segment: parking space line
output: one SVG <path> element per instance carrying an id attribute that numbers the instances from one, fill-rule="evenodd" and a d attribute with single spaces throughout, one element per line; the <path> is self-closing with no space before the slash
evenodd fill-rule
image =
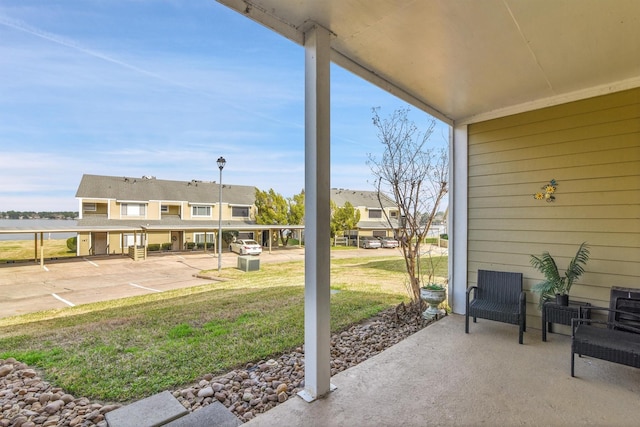
<path id="1" fill-rule="evenodd" d="M 43 269 L 48 272 L 50 270 L 45 266 L 43 264 Z"/>
<path id="2" fill-rule="evenodd" d="M 71 303 L 71 302 L 64 299 L 57 295 L 58 294 L 52 293 L 51 295 L 55 298 L 64 303 L 74 308 L 75 304 Z"/>
<path id="3" fill-rule="evenodd" d="M 146 287 L 132 283 L 129 283 L 130 286 L 132 286 L 143 289 L 155 292 L 161 292 L 163 291 L 151 288 Z"/>
<path id="4" fill-rule="evenodd" d="M 91 261 L 86 258 L 83 258 L 83 260 L 84 260 L 92 265 L 96 267 L 99 267 L 99 265 Z"/>

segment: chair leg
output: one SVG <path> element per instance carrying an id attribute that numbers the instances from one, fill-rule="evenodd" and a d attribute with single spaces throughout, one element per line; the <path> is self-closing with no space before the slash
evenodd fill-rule
<path id="1" fill-rule="evenodd" d="M 469 334 L 469 315 L 467 310 L 467 313 L 465 315 L 465 333 Z"/>
<path id="2" fill-rule="evenodd" d="M 523 328 L 523 324 L 521 322 L 519 329 L 519 344 L 523 344 L 523 332 L 524 332 Z"/>
<path id="3" fill-rule="evenodd" d="M 572 350 L 571 357 L 571 377 L 574 377 L 574 358 L 575 354 Z"/>

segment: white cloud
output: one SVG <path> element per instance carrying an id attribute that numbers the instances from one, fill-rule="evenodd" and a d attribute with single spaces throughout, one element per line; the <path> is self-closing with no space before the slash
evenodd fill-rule
<path id="1" fill-rule="evenodd" d="M 218 171 L 215 161 L 221 155 L 227 159 L 223 180 L 232 184 L 252 185 L 291 196 L 304 187 L 304 50 L 213 1 L 171 2 L 72 1 L 48 4 L 27 0 L 0 7 L 0 158 L 3 166 L 0 170 L 0 210 L 17 209 L 28 205 L 38 210 L 78 209 L 73 197 L 83 173 L 123 176 L 153 175 L 163 179 L 189 180 L 193 179 L 218 180 Z M 405 104 L 334 65 L 332 69 L 332 186 L 367 189 L 370 172 L 366 164 L 366 153 L 378 151 L 380 146 L 371 122 L 371 107 L 383 106 L 383 115 Z"/>

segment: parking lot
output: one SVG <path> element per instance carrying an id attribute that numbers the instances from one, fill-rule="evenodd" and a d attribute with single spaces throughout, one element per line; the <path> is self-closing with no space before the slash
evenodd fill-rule
<path id="1" fill-rule="evenodd" d="M 46 262 L 43 269 L 39 263 L 0 264 L 0 318 L 90 303 L 212 283 L 212 279 L 204 279 L 194 276 L 203 270 L 216 270 L 218 263 L 217 256 L 210 253 L 192 253 L 171 253 L 150 256 L 145 260 L 134 261 L 129 257 L 116 256 L 66 259 Z M 259 257 L 261 263 L 285 262 L 304 259 L 304 248 L 286 248 L 262 253 Z M 400 256 L 400 251 L 393 249 L 379 249 L 375 250 L 355 249 L 346 251 L 332 251 L 332 258 L 371 256 Z M 222 253 L 222 268 L 237 267 L 237 255 L 233 253 Z"/>
<path id="2" fill-rule="evenodd" d="M 203 270 L 217 269 L 218 261 L 217 257 L 210 253 L 177 253 L 171 254 L 150 256 L 146 260 L 134 261 L 130 258 L 118 256 L 105 257 L 77 258 L 65 260 L 49 261 L 42 267 L 37 263 L 3 264 L 0 268 L 0 318 L 51 309 L 62 308 L 87 303 L 134 296 L 209 283 L 213 280 L 194 277 Z M 261 263 L 304 259 L 304 249 L 295 248 L 260 254 Z M 237 254 L 223 253 L 222 260 L 223 268 L 237 266 Z"/>

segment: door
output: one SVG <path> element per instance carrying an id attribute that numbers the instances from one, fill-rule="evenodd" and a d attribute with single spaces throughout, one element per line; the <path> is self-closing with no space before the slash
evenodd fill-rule
<path id="1" fill-rule="evenodd" d="M 174 251 L 178 251 L 182 250 L 183 246 L 183 232 L 181 231 L 171 231 L 171 244 L 172 242 L 171 250 Z"/>
<path id="2" fill-rule="evenodd" d="M 93 255 L 101 255 L 108 254 L 108 241 L 106 232 L 91 232 L 92 251 L 91 251 Z"/>

